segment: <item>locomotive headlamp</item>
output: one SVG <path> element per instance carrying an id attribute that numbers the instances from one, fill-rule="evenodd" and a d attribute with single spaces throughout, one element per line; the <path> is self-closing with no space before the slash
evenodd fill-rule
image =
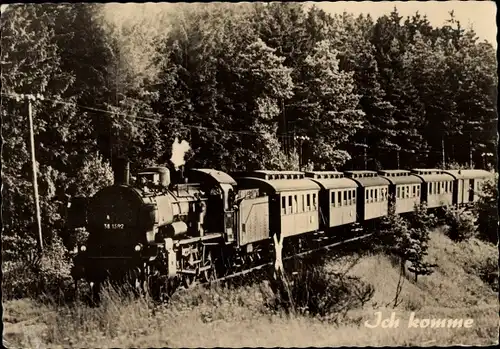
<path id="1" fill-rule="evenodd" d="M 138 252 L 142 250 L 142 246 L 143 245 L 139 244 L 137 245 L 136 245 L 134 249 L 135 249 L 136 252 Z"/>
<path id="2" fill-rule="evenodd" d="M 87 251 L 86 250 L 86 246 L 84 245 L 83 245 L 80 247 L 80 251 L 83 252 Z"/>

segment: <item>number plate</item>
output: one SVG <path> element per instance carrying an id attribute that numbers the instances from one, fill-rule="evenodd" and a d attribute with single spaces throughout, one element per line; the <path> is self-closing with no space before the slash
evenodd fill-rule
<path id="1" fill-rule="evenodd" d="M 106 223 L 104 225 L 104 229 L 124 229 L 124 224 L 112 223 L 114 224 Z"/>

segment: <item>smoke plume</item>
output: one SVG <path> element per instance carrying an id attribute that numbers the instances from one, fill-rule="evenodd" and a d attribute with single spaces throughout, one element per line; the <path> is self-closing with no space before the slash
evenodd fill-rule
<path id="1" fill-rule="evenodd" d="M 191 148 L 188 142 L 184 140 L 180 142 L 177 137 L 176 137 L 172 145 L 172 155 L 170 160 L 173 164 L 174 165 L 176 170 L 178 170 L 180 166 L 184 166 L 185 162 L 184 158 L 186 154 Z"/>

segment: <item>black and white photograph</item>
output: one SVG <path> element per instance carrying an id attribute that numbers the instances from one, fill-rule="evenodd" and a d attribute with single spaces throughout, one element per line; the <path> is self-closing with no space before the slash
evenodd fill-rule
<path id="1" fill-rule="evenodd" d="M 323 347 L 491 346 L 499 344 L 498 155 L 498 83 L 496 3 L 492 1 L 342 1 L 312 2 L 2 3 L 0 27 L 1 103 L 2 300 L 3 346 L 8 348 Z"/>

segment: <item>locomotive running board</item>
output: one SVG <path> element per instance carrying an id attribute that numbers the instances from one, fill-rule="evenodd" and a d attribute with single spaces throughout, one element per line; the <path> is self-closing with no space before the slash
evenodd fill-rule
<path id="1" fill-rule="evenodd" d="M 215 233 L 217 234 L 204 235 L 206 236 L 198 237 L 194 237 L 189 239 L 183 240 L 178 241 L 177 244 L 178 245 L 182 246 L 183 245 L 191 244 L 197 242 L 203 242 L 203 241 L 215 239 L 223 237 L 221 233 Z"/>

